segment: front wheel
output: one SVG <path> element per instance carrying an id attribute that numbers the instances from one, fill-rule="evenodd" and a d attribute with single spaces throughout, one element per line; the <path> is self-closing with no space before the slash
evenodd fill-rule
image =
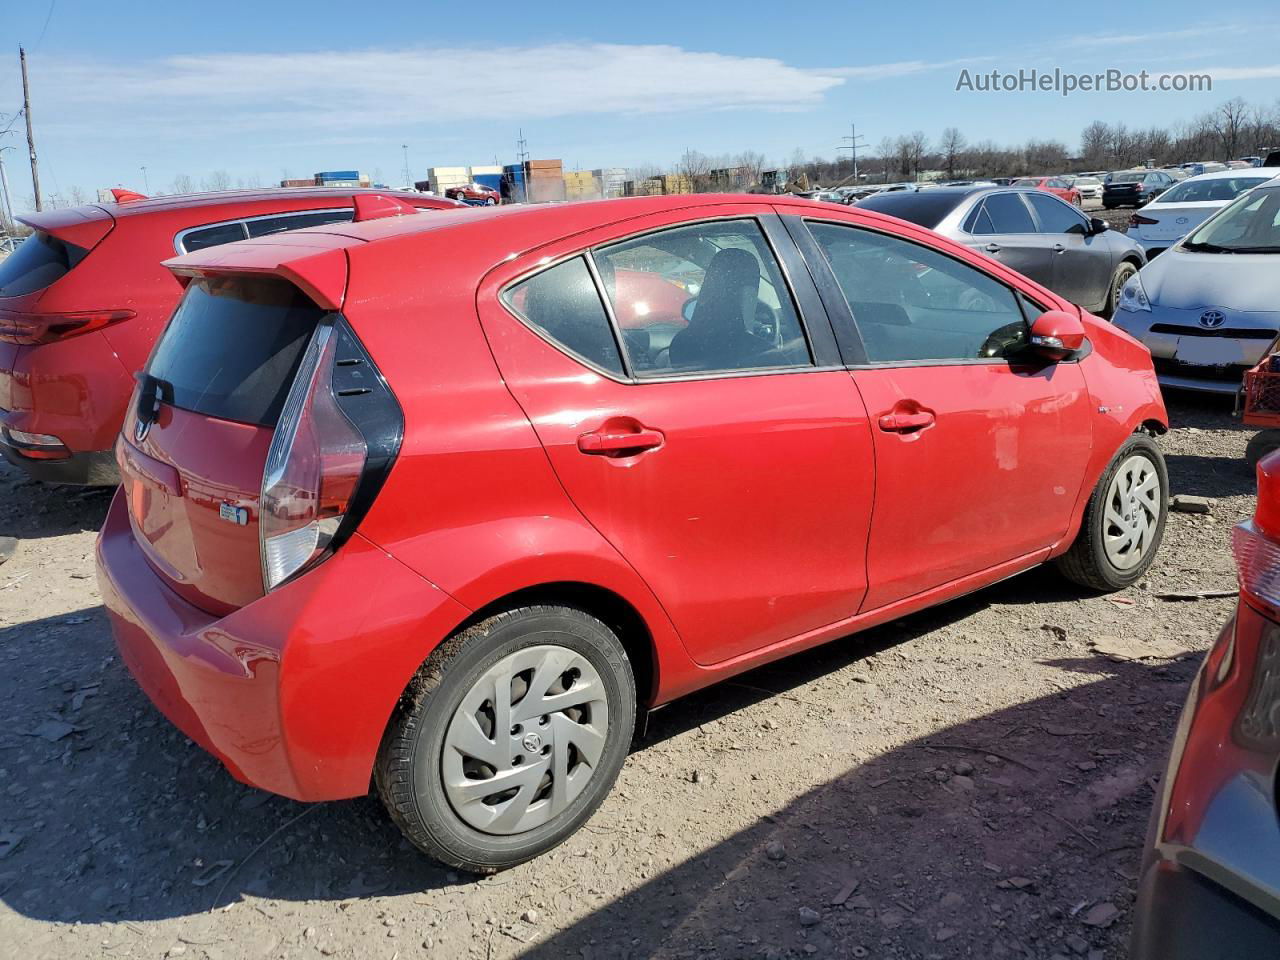
<path id="1" fill-rule="evenodd" d="M 1164 532 L 1168 501 L 1168 477 L 1163 455 L 1153 440 L 1144 434 L 1135 434 L 1120 449 L 1104 472 L 1087 504 L 1079 533 L 1069 550 L 1055 561 L 1060 572 L 1075 583 L 1101 592 L 1113 592 L 1132 585 L 1144 575 L 1153 562 Z"/>
<path id="2" fill-rule="evenodd" d="M 445 864 L 474 873 L 490 874 L 536 857 L 567 839 L 588 819 L 609 792 L 625 759 L 634 727 L 636 704 L 633 674 L 621 641 L 602 622 L 577 609 L 552 606 L 530 606 L 498 614 L 452 636 L 429 657 L 402 698 L 385 734 L 375 768 L 375 785 L 393 820 L 415 846 Z"/>
<path id="3" fill-rule="evenodd" d="M 1255 434 L 1248 442 L 1246 449 L 1246 459 L 1251 469 L 1256 469 L 1259 461 L 1271 453 L 1280 448 L 1280 429 L 1264 429 Z"/>

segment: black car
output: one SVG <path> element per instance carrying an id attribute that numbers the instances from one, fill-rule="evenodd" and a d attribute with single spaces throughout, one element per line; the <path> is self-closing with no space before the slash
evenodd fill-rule
<path id="1" fill-rule="evenodd" d="M 1140 207 L 1162 193 L 1176 182 L 1175 178 L 1167 172 L 1151 170 L 1138 170 L 1113 173 L 1104 186 L 1102 199 L 1104 208 L 1109 209 L 1126 206 Z"/>

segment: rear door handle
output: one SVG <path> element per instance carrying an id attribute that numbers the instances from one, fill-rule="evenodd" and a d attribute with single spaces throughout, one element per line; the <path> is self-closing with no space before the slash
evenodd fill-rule
<path id="1" fill-rule="evenodd" d="M 1065 246 L 1061 244 L 1055 244 L 1053 247 L 1054 252 L 1060 254 L 1065 252 Z"/>
<path id="2" fill-rule="evenodd" d="M 913 413 L 891 413 L 881 416 L 878 421 L 880 429 L 887 432 L 894 432 L 905 433 L 917 431 L 929 426 L 935 422 L 935 415 L 927 410 Z"/>
<path id="3" fill-rule="evenodd" d="M 984 250 L 989 253 L 995 254 L 1001 251 L 1000 245 L 993 242 L 985 245 Z"/>
<path id="4" fill-rule="evenodd" d="M 658 448 L 665 442 L 665 437 L 659 430 L 643 429 L 638 431 L 621 432 L 607 431 L 595 431 L 579 435 L 577 443 L 580 452 L 591 455 L 608 455 L 623 452 L 638 452 Z"/>

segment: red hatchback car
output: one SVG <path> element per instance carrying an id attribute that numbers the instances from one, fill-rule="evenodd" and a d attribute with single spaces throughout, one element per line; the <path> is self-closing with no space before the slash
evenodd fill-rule
<path id="1" fill-rule="evenodd" d="M 1079 207 L 1083 204 L 1079 191 L 1066 180 L 1059 177 L 1033 177 L 1031 178 L 1019 178 L 1013 182 L 1013 186 L 1031 187 L 1052 193 L 1065 201 Z"/>
<path id="2" fill-rule="evenodd" d="M 123 658 L 155 704 L 242 780 L 302 801 L 362 796 L 374 781 L 392 816 L 418 847 L 459 868 L 488 873 L 544 852 L 580 827 L 608 791 L 626 755 L 637 713 L 762 663 L 947 600 L 1054 558 L 1070 578 L 1102 591 L 1133 583 L 1151 563 L 1165 524 L 1167 473 L 1152 435 L 1168 428 L 1149 353 L 1132 338 L 995 262 L 922 228 L 866 211 L 780 198 L 672 196 L 375 220 L 253 240 L 168 261 L 188 289 L 149 362 L 116 449 L 124 480 L 98 541 L 100 584 Z"/>
<path id="3" fill-rule="evenodd" d="M 118 191 L 119 201 L 33 214 L 19 219 L 37 231 L 0 265 L 0 449 L 9 461 L 39 479 L 64 483 L 114 485 L 118 480 L 112 448 L 133 386 L 133 373 L 141 368 L 183 291 L 162 263 L 166 258 L 234 241 L 351 219 L 353 197 L 374 191 L 302 188 L 241 191 L 154 198 Z M 457 208 L 457 202 L 405 193 L 402 199 L 418 208 Z"/>

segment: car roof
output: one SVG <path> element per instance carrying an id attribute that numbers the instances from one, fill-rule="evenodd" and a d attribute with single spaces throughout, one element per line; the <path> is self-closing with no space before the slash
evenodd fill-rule
<path id="1" fill-rule="evenodd" d="M 1274 176 L 1267 173 L 1266 168 L 1248 167 L 1243 167 L 1217 171 L 1213 171 L 1187 178 L 1183 183 L 1222 179 L 1237 179 L 1242 176 L 1246 176 L 1251 173 L 1264 179 L 1274 179 Z"/>

